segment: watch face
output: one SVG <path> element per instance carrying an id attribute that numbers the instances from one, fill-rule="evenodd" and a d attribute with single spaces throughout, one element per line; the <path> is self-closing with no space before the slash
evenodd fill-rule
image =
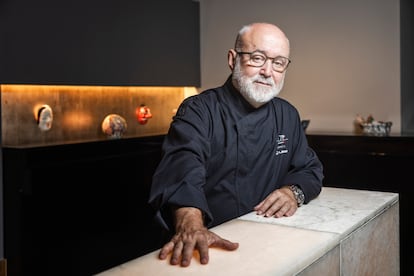
<path id="1" fill-rule="evenodd" d="M 303 192 L 299 187 L 295 185 L 291 185 L 290 188 L 292 191 L 294 195 L 297 202 L 298 206 L 301 206 L 303 204 L 304 200 L 304 196 Z"/>

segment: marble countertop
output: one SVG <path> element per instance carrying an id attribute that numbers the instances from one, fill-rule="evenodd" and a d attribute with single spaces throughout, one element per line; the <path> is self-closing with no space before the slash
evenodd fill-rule
<path id="1" fill-rule="evenodd" d="M 320 195 L 309 203 L 298 209 L 294 216 L 278 218 L 269 218 L 257 215 L 253 212 L 240 217 L 239 219 L 263 223 L 267 223 L 305 229 L 335 233 L 344 236 L 366 222 L 382 212 L 386 208 L 388 208 L 398 201 L 398 194 L 394 193 L 360 190 L 324 187 Z"/>
<path id="2" fill-rule="evenodd" d="M 374 218 L 393 205 L 398 201 L 398 194 L 393 193 L 366 191 L 324 187 L 319 197 L 298 209 L 297 213 L 293 217 L 273 218 L 265 218 L 252 212 L 211 229 L 224 238 L 241 244 L 236 251 L 230 252 L 214 248 L 210 248 L 210 261 L 208 265 L 200 265 L 196 251 L 191 265 L 185 268 L 170 265 L 168 261 L 162 261 L 158 259 L 158 250 L 98 274 L 100 276 L 153 275 L 216 275 L 294 275 L 315 261 L 337 245 L 343 237 L 368 221 Z"/>

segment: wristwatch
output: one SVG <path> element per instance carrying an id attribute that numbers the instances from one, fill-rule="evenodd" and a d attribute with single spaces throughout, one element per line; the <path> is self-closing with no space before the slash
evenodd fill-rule
<path id="1" fill-rule="evenodd" d="M 299 207 L 304 203 L 305 197 L 303 191 L 296 185 L 290 185 L 289 187 L 293 193 L 295 198 L 297 202 L 298 207 Z"/>

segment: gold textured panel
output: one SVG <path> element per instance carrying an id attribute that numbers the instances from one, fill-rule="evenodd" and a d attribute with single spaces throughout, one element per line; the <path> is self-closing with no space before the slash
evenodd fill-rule
<path id="1" fill-rule="evenodd" d="M 102 131 L 101 124 L 106 115 L 115 113 L 123 117 L 127 122 L 127 131 L 122 138 L 138 137 L 165 134 L 168 130 L 172 117 L 184 97 L 186 87 L 121 87 L 70 86 L 30 85 L 0 85 L 1 93 L 2 127 L 2 140 L 4 146 L 31 146 L 102 140 L 109 139 Z M 53 110 L 53 121 L 52 128 L 48 131 L 40 131 L 35 116 L 38 107 L 44 104 L 49 105 Z M 136 120 L 135 109 L 143 104 L 147 105 L 150 109 L 153 116 L 144 126 Z"/>
<path id="2" fill-rule="evenodd" d="M 0 276 L 7 276 L 7 260 L 5 259 L 1 259 L 0 262 Z"/>

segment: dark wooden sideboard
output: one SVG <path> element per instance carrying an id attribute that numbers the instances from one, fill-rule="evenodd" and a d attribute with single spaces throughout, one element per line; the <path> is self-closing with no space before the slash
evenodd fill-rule
<path id="1" fill-rule="evenodd" d="M 37 275 L 66 275 L 89 276 L 145 254 L 159 247 L 161 234 L 153 219 L 153 212 L 147 203 L 152 175 L 160 160 L 162 136 L 142 138 L 114 140 L 34 147 L 3 147 L 4 223 L 5 257 L 8 263 L 8 275 L 18 276 Z"/>
<path id="2" fill-rule="evenodd" d="M 358 135 L 343 133 L 308 133 L 307 136 L 309 144 L 316 152 L 323 164 L 325 177 L 323 186 L 395 192 L 399 193 L 400 207 L 400 247 L 401 275 L 406 275 L 409 271 L 410 267 L 408 258 L 414 245 L 414 240 L 412 236 L 414 229 L 410 220 L 413 209 L 412 203 L 413 187 L 414 183 L 412 179 L 414 164 L 414 136 L 395 135 L 387 136 L 372 136 Z"/>
<path id="3" fill-rule="evenodd" d="M 407 187 L 405 183 L 409 177 L 409 172 L 413 165 L 414 155 L 414 136 L 372 136 L 345 134 L 307 134 L 309 144 L 318 154 L 324 164 L 325 178 L 324 185 L 333 186 L 365 189 L 397 192 Z"/>

